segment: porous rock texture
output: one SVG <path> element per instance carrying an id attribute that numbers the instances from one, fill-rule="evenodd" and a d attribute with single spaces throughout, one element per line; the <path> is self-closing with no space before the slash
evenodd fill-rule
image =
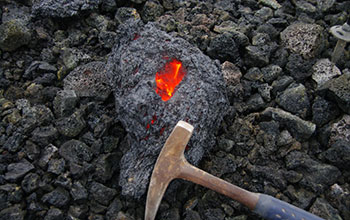
<path id="1" fill-rule="evenodd" d="M 100 0 L 68 0 L 70 1 L 64 0 L 40 0 L 33 4 L 32 9 L 32 13 L 34 16 L 45 17 L 50 17 L 63 18 L 75 16 L 79 15 L 80 12 L 88 10 L 97 9 L 100 3 Z"/>
<path id="2" fill-rule="evenodd" d="M 170 133 L 179 120 L 186 121 L 194 126 L 194 133 L 189 143 L 189 148 L 185 155 L 191 163 L 197 164 L 202 157 L 205 150 L 209 150 L 215 143 L 214 135 L 225 113 L 228 104 L 223 76 L 219 65 L 206 56 L 198 49 L 183 39 L 175 38 L 156 28 L 155 24 L 149 23 L 144 26 L 141 21 L 131 19 L 119 28 L 117 42 L 107 64 L 107 73 L 111 82 L 115 97 L 117 116 L 126 129 L 131 144 L 130 149 L 123 157 L 121 161 L 120 179 L 119 183 L 122 188 L 122 193 L 138 198 L 143 195 L 147 187 L 153 166 L 161 149 Z M 161 97 L 155 91 L 156 86 L 155 75 L 170 59 L 176 59 L 181 61 L 186 72 L 185 76 L 178 86 L 172 98 L 167 101 L 162 101 Z"/>

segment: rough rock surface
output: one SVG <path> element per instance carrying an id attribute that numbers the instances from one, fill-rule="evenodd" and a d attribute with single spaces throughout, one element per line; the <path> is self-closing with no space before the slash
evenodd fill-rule
<path id="1" fill-rule="evenodd" d="M 283 108 L 289 112 L 298 116 L 302 118 L 304 118 L 307 116 L 309 107 L 310 107 L 310 102 L 308 96 L 307 91 L 304 85 L 302 84 L 292 84 L 276 97 L 276 102 Z"/>
<path id="2" fill-rule="evenodd" d="M 34 3 L 32 7 L 32 14 L 36 17 L 44 17 L 65 18 L 75 16 L 77 16 L 84 11 L 90 10 L 97 9 L 101 1 L 99 0 L 74 0 L 70 1 L 62 0 L 39 0 Z"/>
<path id="3" fill-rule="evenodd" d="M 309 138 L 314 132 L 316 129 L 316 125 L 311 122 L 307 121 L 304 120 L 292 114 L 281 109 L 268 107 L 262 113 L 263 116 L 266 116 L 271 118 L 281 123 L 286 129 L 290 131 L 293 136 L 298 139 L 304 140 Z"/>
<path id="4" fill-rule="evenodd" d="M 79 66 L 72 71 L 64 80 L 64 90 L 74 90 L 78 97 L 89 97 L 98 100 L 104 100 L 108 97 L 111 92 L 111 90 L 107 79 L 105 67 L 105 63 L 101 62 L 92 62 L 87 64 Z"/>
<path id="5" fill-rule="evenodd" d="M 125 25 L 121 25 L 118 34 L 118 41 L 108 62 L 107 68 L 109 77 L 114 91 L 118 118 L 123 124 L 128 132 L 131 144 L 131 148 L 124 156 L 121 162 L 120 184 L 123 189 L 123 194 L 133 196 L 138 198 L 144 194 L 156 158 L 171 130 L 179 120 L 184 120 L 192 124 L 196 130 L 190 141 L 187 157 L 191 162 L 197 164 L 201 158 L 205 150 L 210 149 L 214 143 L 213 135 L 223 117 L 228 102 L 225 93 L 224 80 L 219 66 L 197 49 L 181 38 L 175 38 L 156 28 L 154 24 L 149 23 L 143 27 L 141 21 L 130 20 Z M 175 58 L 180 60 L 185 68 L 186 74 L 171 99 L 165 102 L 161 98 L 156 92 L 155 74 L 162 69 L 167 61 Z"/>
<path id="6" fill-rule="evenodd" d="M 24 158 L 22 161 L 8 165 L 7 170 L 8 170 L 4 177 L 7 180 L 11 182 L 17 181 L 19 179 L 29 172 L 34 169 L 34 166 L 26 160 Z"/>
<path id="7" fill-rule="evenodd" d="M 336 101 L 338 105 L 345 113 L 350 114 L 350 73 L 344 73 L 344 74 L 338 77 L 331 80 L 330 80 L 326 83 L 319 89 L 320 91 L 325 90 L 326 90 L 328 96 Z"/>
<path id="8" fill-rule="evenodd" d="M 295 23 L 287 27 L 281 34 L 281 39 L 287 48 L 293 52 L 301 55 L 305 58 L 312 58 L 316 56 L 322 50 L 324 46 L 324 42 L 323 29 L 322 27 L 316 24 L 299 23 Z"/>
<path id="9" fill-rule="evenodd" d="M 18 19 L 14 19 L 6 22 L 0 25 L 0 48 L 5 51 L 13 51 L 22 46 L 28 44 L 31 39 L 31 32 L 27 25 L 23 20 Z"/>
<path id="10" fill-rule="evenodd" d="M 327 59 L 322 59 L 318 61 L 317 61 L 315 65 L 313 66 L 312 71 L 313 69 L 312 78 L 316 83 L 319 88 L 321 86 L 329 80 L 337 76 L 341 75 L 341 72 L 337 66 L 329 60 Z"/>
<path id="11" fill-rule="evenodd" d="M 338 168 L 334 166 L 326 164 L 321 163 L 311 158 L 306 154 L 298 151 L 293 151 L 286 156 L 286 168 L 294 170 L 303 174 L 303 178 L 300 182 L 301 185 L 307 188 L 316 193 L 322 193 L 328 187 L 334 184 L 338 179 L 341 174 Z"/>

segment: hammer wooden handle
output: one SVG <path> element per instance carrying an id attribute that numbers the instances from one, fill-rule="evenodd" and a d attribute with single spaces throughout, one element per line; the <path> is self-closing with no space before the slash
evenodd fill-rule
<path id="1" fill-rule="evenodd" d="M 179 178 L 187 180 L 211 189 L 219 193 L 227 196 L 243 204 L 253 211 L 261 216 L 266 219 L 275 220 L 289 219 L 302 220 L 321 220 L 323 219 L 306 211 L 296 207 L 290 204 L 277 199 L 268 195 L 250 192 L 232 184 L 214 176 L 189 164 L 186 160 L 184 160 L 181 172 Z"/>

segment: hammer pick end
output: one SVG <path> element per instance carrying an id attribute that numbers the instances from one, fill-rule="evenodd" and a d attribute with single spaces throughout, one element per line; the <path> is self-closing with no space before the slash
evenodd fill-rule
<path id="1" fill-rule="evenodd" d="M 181 173 L 185 158 L 183 154 L 186 146 L 192 134 L 193 130 L 193 126 L 183 121 L 179 121 L 171 133 L 161 151 L 154 168 L 151 178 L 148 190 L 145 213 L 145 220 L 154 220 L 159 206 L 163 196 L 169 183 L 174 179 L 178 177 Z"/>

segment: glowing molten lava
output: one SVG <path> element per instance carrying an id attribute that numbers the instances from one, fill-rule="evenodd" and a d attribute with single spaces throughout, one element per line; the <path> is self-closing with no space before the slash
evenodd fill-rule
<path id="1" fill-rule="evenodd" d="M 182 63 L 179 61 L 175 59 L 174 59 L 169 62 L 166 63 L 164 67 L 161 71 L 157 72 L 155 78 L 157 87 L 156 88 L 156 93 L 161 97 L 163 101 L 166 101 L 170 99 L 173 95 L 175 91 L 176 86 L 181 82 L 185 74 L 185 72 L 182 67 Z"/>

